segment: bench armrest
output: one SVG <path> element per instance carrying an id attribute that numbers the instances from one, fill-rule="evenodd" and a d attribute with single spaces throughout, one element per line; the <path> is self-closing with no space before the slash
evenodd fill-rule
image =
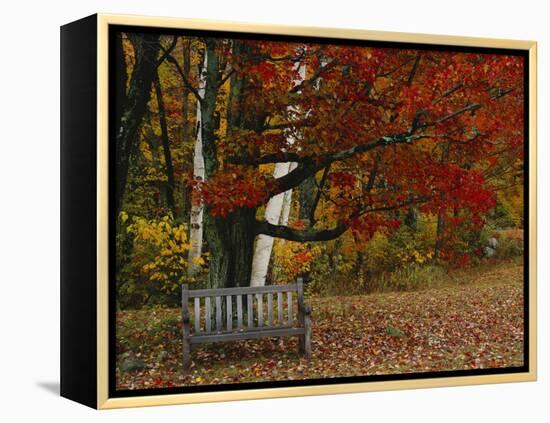
<path id="1" fill-rule="evenodd" d="M 303 311 L 304 314 L 306 315 L 310 315 L 312 310 L 311 306 L 307 304 L 304 304 Z"/>

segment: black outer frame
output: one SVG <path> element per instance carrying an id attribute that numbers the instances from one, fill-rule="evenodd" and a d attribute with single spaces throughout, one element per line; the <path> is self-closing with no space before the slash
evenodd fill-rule
<path id="1" fill-rule="evenodd" d="M 61 343 L 60 348 L 61 396 L 97 409 L 97 251 L 97 194 L 97 150 L 97 15 L 93 15 L 61 27 L 61 187 L 61 261 L 60 265 L 61 281 Z"/>
<path id="2" fill-rule="evenodd" d="M 97 73 L 98 57 L 97 30 L 98 16 L 94 15 L 61 27 L 61 395 L 91 407 L 97 408 L 97 273 L 97 126 Z M 222 391 L 295 386 L 327 385 L 339 383 L 386 381 L 529 372 L 529 262 L 529 218 L 525 219 L 524 291 L 524 367 L 417 373 L 412 374 L 314 379 L 299 381 L 285 381 L 135 390 L 116 390 L 114 382 L 115 368 L 114 282 L 109 285 L 109 398 L 133 397 L 146 395 Z M 115 25 L 110 27 L 109 35 L 115 30 L 154 31 L 164 34 L 207 33 L 216 36 L 294 40 L 307 38 L 313 42 L 324 42 L 406 48 L 512 54 L 524 57 L 525 93 L 524 109 L 525 113 L 525 180 L 524 200 L 525 216 L 529 216 L 529 52 L 525 50 L 434 45 L 413 43 L 365 41 L 278 35 L 248 34 L 233 32 L 202 31 Z M 113 240 L 114 216 L 109 210 L 109 279 L 113 280 Z M 113 145 L 111 141 L 109 149 L 109 174 L 114 175 Z M 109 188 L 111 200 L 113 178 L 109 179 Z M 109 84 L 113 81 L 112 68 L 109 68 Z M 108 99 L 111 105 L 113 95 Z"/>

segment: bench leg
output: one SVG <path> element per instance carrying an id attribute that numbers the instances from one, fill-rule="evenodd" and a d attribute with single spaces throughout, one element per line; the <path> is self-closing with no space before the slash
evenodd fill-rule
<path id="1" fill-rule="evenodd" d="M 304 320 L 305 335 L 303 337 L 303 351 L 304 355 L 307 360 L 310 360 L 312 355 L 311 344 L 311 320 L 309 314 L 306 314 Z"/>
<path id="2" fill-rule="evenodd" d="M 300 355 L 304 355 L 305 353 L 305 338 L 306 338 L 305 334 L 303 335 L 299 335 L 298 338 L 298 351 Z"/>
<path id="3" fill-rule="evenodd" d="M 189 304 L 189 292 L 187 284 L 182 284 L 182 336 L 183 346 L 182 350 L 183 366 L 183 373 L 187 373 L 189 371 L 191 362 L 190 346 L 190 327 Z"/>
<path id="4" fill-rule="evenodd" d="M 189 341 L 185 339 L 183 341 L 183 369 L 184 373 L 188 373 L 191 363 L 191 346 Z"/>
<path id="5" fill-rule="evenodd" d="M 311 359 L 311 321 L 310 317 L 307 313 L 304 317 L 304 324 L 305 334 L 299 335 L 298 340 L 298 349 L 299 353 L 309 360 Z"/>

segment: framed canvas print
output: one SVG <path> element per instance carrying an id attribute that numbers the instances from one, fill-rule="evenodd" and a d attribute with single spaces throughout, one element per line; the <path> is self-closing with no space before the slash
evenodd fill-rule
<path id="1" fill-rule="evenodd" d="M 536 46 L 534 42 L 300 27 L 272 26 L 100 14 L 61 27 L 61 395 L 95 408 L 105 408 L 536 380 Z"/>

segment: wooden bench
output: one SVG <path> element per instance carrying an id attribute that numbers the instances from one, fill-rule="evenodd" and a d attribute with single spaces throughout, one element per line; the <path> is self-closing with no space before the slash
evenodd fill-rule
<path id="1" fill-rule="evenodd" d="M 185 372 L 189 369 L 191 361 L 191 346 L 196 344 L 233 341 L 266 337 L 298 336 L 299 352 L 307 358 L 311 359 L 311 308 L 304 303 L 303 281 L 299 277 L 296 284 L 266 286 L 262 287 L 244 287 L 189 290 L 187 283 L 182 286 L 183 355 L 183 364 Z M 297 304 L 297 319 L 294 318 L 294 296 Z M 190 302 L 194 311 L 191 325 Z M 264 314 L 264 303 L 267 309 Z"/>

